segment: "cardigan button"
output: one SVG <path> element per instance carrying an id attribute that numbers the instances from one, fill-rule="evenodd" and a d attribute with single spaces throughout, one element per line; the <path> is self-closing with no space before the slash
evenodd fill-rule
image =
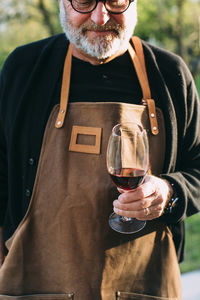
<path id="1" fill-rule="evenodd" d="M 35 160 L 33 158 L 29 158 L 28 160 L 28 164 L 32 166 L 33 164 L 34 166 Z"/>
<path id="2" fill-rule="evenodd" d="M 31 191 L 28 189 L 25 190 L 25 195 L 26 197 L 30 197 L 31 195 Z"/>

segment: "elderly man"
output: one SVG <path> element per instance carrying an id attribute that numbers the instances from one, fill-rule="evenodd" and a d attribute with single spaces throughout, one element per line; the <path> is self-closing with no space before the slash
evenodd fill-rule
<path id="1" fill-rule="evenodd" d="M 1 250 L 2 264 L 0 272 L 0 299 L 68 299 L 73 297 L 77 300 L 146 299 L 181 299 L 180 274 L 178 264 L 183 258 L 184 218 L 198 212 L 200 205 L 200 148 L 199 101 L 192 77 L 184 63 L 179 57 L 136 39 L 132 42 L 131 38 L 137 21 L 136 1 L 130 0 L 102 1 L 60 0 L 60 20 L 65 33 L 50 38 L 17 48 L 8 58 L 1 73 L 0 84 L 0 216 L 6 255 Z M 111 129 L 116 123 L 135 121 L 135 111 L 149 111 L 150 172 L 138 187 L 128 192 L 116 189 L 110 179 L 106 167 L 106 149 Z M 147 221 L 145 227 L 136 233 L 126 234 L 116 232 L 109 227 L 108 217 L 112 210 L 112 201 L 116 215 Z"/>

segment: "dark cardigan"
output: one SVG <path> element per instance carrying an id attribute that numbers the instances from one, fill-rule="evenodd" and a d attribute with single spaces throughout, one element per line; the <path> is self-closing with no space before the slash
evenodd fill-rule
<path id="1" fill-rule="evenodd" d="M 34 182 L 44 130 L 49 114 L 55 102 L 55 88 L 61 76 L 68 43 L 63 33 L 51 38 L 17 48 L 8 58 L 1 73 L 0 82 L 0 213 L 0 221 L 4 228 L 4 236 L 5 240 L 11 236 L 27 210 Z M 166 129 L 166 156 L 162 177 L 167 179 L 174 185 L 179 197 L 178 204 L 171 215 L 161 216 L 161 220 L 168 223 L 172 230 L 179 261 L 183 259 L 184 232 L 183 219 L 199 211 L 200 205 L 200 110 L 197 92 L 191 75 L 181 58 L 168 52 L 143 42 L 148 76 L 152 94 L 157 106 L 161 108 L 164 114 Z"/>

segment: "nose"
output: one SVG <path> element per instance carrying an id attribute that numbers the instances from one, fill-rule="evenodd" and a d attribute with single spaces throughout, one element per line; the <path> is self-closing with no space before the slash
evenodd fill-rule
<path id="1" fill-rule="evenodd" d="M 107 11 L 103 2 L 104 1 L 99 1 L 101 2 L 98 2 L 97 6 L 93 12 L 92 10 L 91 16 L 91 20 L 96 24 L 100 26 L 105 25 L 108 21 L 110 18 L 109 12 Z"/>

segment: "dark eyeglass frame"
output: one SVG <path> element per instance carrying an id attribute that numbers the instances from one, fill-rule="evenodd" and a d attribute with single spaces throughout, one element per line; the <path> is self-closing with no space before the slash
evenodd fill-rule
<path id="1" fill-rule="evenodd" d="M 71 4 L 72 8 L 79 13 L 84 14 L 90 13 L 95 10 L 99 2 L 103 2 L 105 7 L 108 12 L 112 14 L 117 14 L 115 15 L 119 14 L 124 13 L 129 7 L 131 3 L 135 1 L 136 0 L 129 0 L 129 3 L 127 7 L 123 11 L 117 12 L 113 12 L 106 7 L 106 2 L 109 0 L 95 0 L 96 2 L 95 6 L 90 10 L 85 12 L 77 10 L 78 9 L 74 7 L 73 4 L 73 0 L 68 0 Z"/>

